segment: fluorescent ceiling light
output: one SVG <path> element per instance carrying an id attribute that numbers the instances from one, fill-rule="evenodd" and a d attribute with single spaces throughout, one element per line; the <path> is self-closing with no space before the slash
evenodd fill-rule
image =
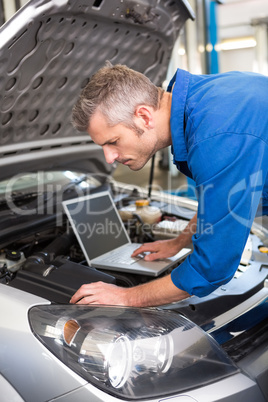
<path id="1" fill-rule="evenodd" d="M 215 47 L 217 51 L 222 50 L 235 50 L 239 49 L 250 48 L 255 47 L 257 43 L 255 38 L 253 37 L 245 37 L 243 38 L 239 38 L 227 40 L 225 40 L 218 44 Z"/>

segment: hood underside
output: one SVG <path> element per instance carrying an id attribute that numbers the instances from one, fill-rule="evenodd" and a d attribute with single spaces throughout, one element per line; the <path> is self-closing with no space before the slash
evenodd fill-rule
<path id="1" fill-rule="evenodd" d="M 44 169 L 77 168 L 109 171 L 110 167 L 105 163 L 101 150 L 93 144 L 87 133 L 77 133 L 70 123 L 71 109 L 82 88 L 87 84 L 91 75 L 109 60 L 114 64 L 124 64 L 147 75 L 157 85 L 161 85 L 165 77 L 174 44 L 185 21 L 194 17 L 187 1 L 145 0 L 134 1 L 128 0 L 31 0 L 0 28 L 0 112 L 0 179 L 9 177 L 19 172 Z"/>

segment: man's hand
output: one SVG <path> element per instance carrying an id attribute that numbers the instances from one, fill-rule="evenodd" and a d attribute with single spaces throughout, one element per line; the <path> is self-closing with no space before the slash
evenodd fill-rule
<path id="1" fill-rule="evenodd" d="M 195 215 L 190 221 L 186 228 L 182 232 L 178 237 L 171 239 L 165 240 L 161 240 L 150 243 L 146 243 L 137 249 L 133 252 L 132 257 L 135 257 L 143 253 L 149 252 L 149 254 L 145 255 L 144 260 L 147 261 L 153 261 L 157 259 L 161 259 L 170 257 L 176 254 L 182 249 L 190 244 L 192 236 L 196 232 L 196 227 L 197 215 Z"/>
<path id="2" fill-rule="evenodd" d="M 176 254 L 180 251 L 180 247 L 178 243 L 177 239 L 169 239 L 167 240 L 161 240 L 150 243 L 146 243 L 141 246 L 133 252 L 132 257 L 135 257 L 142 253 L 149 252 L 150 254 L 145 255 L 144 260 L 147 261 L 153 261 L 157 259 L 161 259 L 170 257 Z"/>
<path id="3" fill-rule="evenodd" d="M 125 288 L 122 288 L 115 285 L 102 282 L 94 282 L 96 283 L 86 284 L 82 285 L 72 297 L 69 303 L 84 304 L 98 304 L 119 305 L 126 305 L 124 297 L 125 292 Z"/>
<path id="4" fill-rule="evenodd" d="M 82 285 L 70 300 L 70 303 L 85 304 L 96 304 L 119 305 L 139 307 L 149 307 L 167 304 L 171 302 L 178 301 L 190 296 L 188 293 L 176 287 L 173 283 L 170 275 L 169 275 L 142 285 L 129 288 L 125 288 L 101 282 Z"/>

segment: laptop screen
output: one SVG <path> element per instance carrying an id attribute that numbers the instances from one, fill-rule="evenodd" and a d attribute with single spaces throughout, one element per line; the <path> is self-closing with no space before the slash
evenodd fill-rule
<path id="1" fill-rule="evenodd" d="M 130 242 L 121 219 L 111 198 L 109 192 L 104 192 L 95 194 L 63 202 L 63 206 L 71 224 L 82 249 L 85 255 L 91 260 L 103 254 L 126 244 Z"/>

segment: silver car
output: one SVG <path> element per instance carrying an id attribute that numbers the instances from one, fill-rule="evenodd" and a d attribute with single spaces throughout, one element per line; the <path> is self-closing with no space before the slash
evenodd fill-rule
<path id="1" fill-rule="evenodd" d="M 147 190 L 115 182 L 112 175 L 114 167 L 106 164 L 100 147 L 95 145 L 87 133 L 76 133 L 70 122 L 71 109 L 79 93 L 94 72 L 109 59 L 113 64 L 121 63 L 144 73 L 158 86 L 164 81 L 174 44 L 186 20 L 195 18 L 186 0 L 113 0 L 31 0 L 0 29 L 1 142 L 0 154 L 0 402 L 86 401 L 95 402 L 136 401 L 167 402 L 264 402 L 268 400 L 268 344 L 267 231 L 263 222 L 255 221 L 235 277 L 226 285 L 204 298 L 192 297 L 183 301 L 153 308 L 71 305 L 69 299 L 82 284 L 101 280 L 127 287 L 150 281 L 150 275 L 98 269 L 89 266 L 63 211 L 62 202 L 76 197 L 107 191 L 111 194 L 119 212 L 132 205 L 139 198 L 147 197 Z M 198 204 L 193 199 L 152 191 L 150 195 L 152 205 L 161 212 L 161 223 L 146 224 L 135 214 L 123 224 L 134 243 L 175 236 L 195 213 Z"/>

